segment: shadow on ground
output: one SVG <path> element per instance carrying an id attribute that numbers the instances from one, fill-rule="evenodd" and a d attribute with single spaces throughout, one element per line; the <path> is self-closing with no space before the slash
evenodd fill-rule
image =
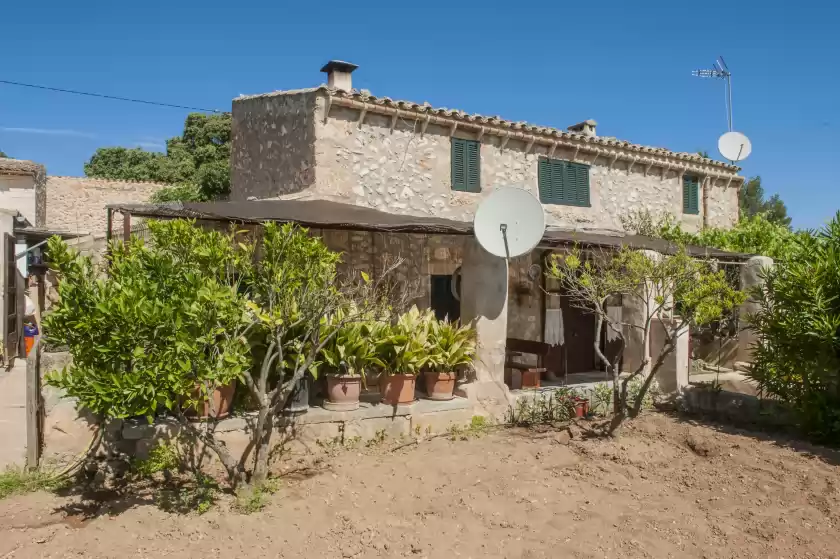
<path id="1" fill-rule="evenodd" d="M 831 466 L 840 466 L 840 448 L 822 445 L 807 440 L 791 426 L 785 427 L 777 425 L 762 423 L 751 419 L 735 420 L 728 418 L 724 419 L 712 413 L 698 414 L 674 411 L 665 412 L 681 423 L 705 426 L 721 433 L 749 437 L 800 453 L 820 460 Z"/>

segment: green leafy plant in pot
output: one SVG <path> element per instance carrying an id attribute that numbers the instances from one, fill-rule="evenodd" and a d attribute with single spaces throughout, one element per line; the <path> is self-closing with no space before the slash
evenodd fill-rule
<path id="1" fill-rule="evenodd" d="M 363 321 L 340 324 L 330 343 L 323 348 L 321 356 L 327 383 L 327 401 L 323 402 L 326 409 L 338 411 L 350 411 L 358 408 L 361 389 L 365 382 L 367 369 L 371 367 L 382 367 L 383 365 L 376 352 L 376 345 L 372 341 L 376 328 L 376 323 Z"/>
<path id="2" fill-rule="evenodd" d="M 414 305 L 409 311 L 401 315 L 394 325 L 380 325 L 375 329 L 379 337 L 377 341 L 377 355 L 382 362 L 383 373 L 380 377 L 380 390 L 382 402 L 391 405 L 413 403 L 416 378 L 428 361 L 428 333 L 431 321 L 435 318 L 428 313 L 421 313 Z"/>
<path id="3" fill-rule="evenodd" d="M 454 389 L 459 369 L 473 362 L 476 350 L 476 333 L 471 324 L 462 326 L 455 322 L 433 319 L 429 325 L 427 341 L 428 345 L 428 354 L 427 369 L 424 374 L 427 395 L 430 400 L 451 400 L 454 396 Z"/>

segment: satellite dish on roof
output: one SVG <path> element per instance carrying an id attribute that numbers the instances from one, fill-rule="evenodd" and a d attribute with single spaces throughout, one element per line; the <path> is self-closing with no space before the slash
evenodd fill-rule
<path id="1" fill-rule="evenodd" d="M 504 258 L 516 257 L 532 251 L 542 238 L 545 230 L 545 214 L 541 203 L 533 194 L 521 188 L 513 187 L 504 187 L 493 191 L 479 206 L 474 217 L 474 229 L 477 240 L 484 249 L 491 254 Z"/>
<path id="2" fill-rule="evenodd" d="M 744 134 L 733 131 L 722 134 L 718 142 L 719 151 L 723 157 L 730 161 L 741 161 L 747 158 L 751 152 L 751 145 L 750 141 Z"/>

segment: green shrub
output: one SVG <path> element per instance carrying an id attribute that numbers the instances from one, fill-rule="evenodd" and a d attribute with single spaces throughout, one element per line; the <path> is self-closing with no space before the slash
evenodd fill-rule
<path id="1" fill-rule="evenodd" d="M 749 320 L 761 341 L 754 346 L 753 364 L 748 375 L 757 382 L 763 393 L 775 397 L 790 406 L 797 413 L 804 431 L 816 439 L 835 442 L 840 440 L 840 211 L 822 230 L 799 240 L 800 248 L 793 256 L 777 263 L 774 268 L 765 272 L 765 288 L 754 293 L 760 308 Z"/>
<path id="2" fill-rule="evenodd" d="M 506 422 L 510 425 L 528 427 L 539 425 L 549 425 L 569 421 L 574 414 L 573 395 L 569 389 L 562 387 L 547 391 L 536 393 L 531 397 L 520 397 L 515 404 L 509 408 L 506 414 Z"/>

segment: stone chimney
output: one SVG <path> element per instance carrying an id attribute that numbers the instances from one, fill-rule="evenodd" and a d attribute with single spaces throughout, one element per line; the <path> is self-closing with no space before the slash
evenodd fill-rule
<path id="1" fill-rule="evenodd" d="M 596 137 L 596 130 L 597 122 L 591 119 L 582 122 L 568 127 L 567 130 L 577 133 L 582 134 L 589 137 Z"/>
<path id="2" fill-rule="evenodd" d="M 358 68 L 358 66 L 348 62 L 337 60 L 331 60 L 321 68 L 321 72 L 328 73 L 328 86 L 348 91 L 352 90 L 352 80 L 351 76 L 352 72 Z"/>

